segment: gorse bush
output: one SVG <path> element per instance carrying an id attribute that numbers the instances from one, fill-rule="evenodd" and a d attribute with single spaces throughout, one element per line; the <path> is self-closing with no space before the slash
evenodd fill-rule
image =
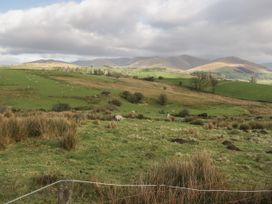
<path id="1" fill-rule="evenodd" d="M 131 103 L 142 103 L 144 99 L 144 95 L 142 93 L 138 92 L 135 92 L 133 95 L 132 93 L 128 91 L 125 91 L 121 93 L 121 97 L 125 99 Z"/>
<path id="2" fill-rule="evenodd" d="M 114 100 L 111 100 L 107 103 L 117 106 L 121 106 L 122 104 L 122 102 L 121 101 L 117 99 L 112 99 Z"/>

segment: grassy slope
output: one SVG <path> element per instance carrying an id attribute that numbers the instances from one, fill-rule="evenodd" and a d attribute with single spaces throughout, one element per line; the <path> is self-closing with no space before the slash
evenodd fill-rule
<path id="1" fill-rule="evenodd" d="M 233 97 L 250 100 L 263 101 L 272 102 L 272 86 L 269 85 L 255 84 L 245 82 L 235 81 L 223 81 L 225 82 L 221 82 L 215 90 L 215 93 L 227 96 Z"/>
<path id="2" fill-rule="evenodd" d="M 268 182 L 271 177 L 271 155 L 264 152 L 271 147 L 271 132 L 267 135 L 258 135 L 254 133 L 240 133 L 236 135 L 231 134 L 226 130 L 206 130 L 201 127 L 178 122 L 169 122 L 144 120 L 126 120 L 119 123 L 116 129 L 109 129 L 105 126 L 110 122 L 102 122 L 98 126 L 90 122 L 82 127 L 79 135 L 80 139 L 79 145 L 75 151 L 67 152 L 59 148 L 57 139 L 45 140 L 30 140 L 9 146 L 6 150 L 0 151 L 0 202 L 8 200 L 38 187 L 33 181 L 34 177 L 41 175 L 54 174 L 67 178 L 90 179 L 94 180 L 96 178 L 101 181 L 128 182 L 134 177 L 144 172 L 155 162 L 172 157 L 179 156 L 206 149 L 210 151 L 219 168 L 227 174 L 237 188 L 249 184 L 256 185 Z M 247 105 L 255 105 L 253 103 L 206 94 L 193 92 L 189 90 L 159 83 L 152 83 L 139 80 L 125 79 L 115 79 L 102 76 L 93 76 L 71 73 L 47 71 L 0 70 L 0 93 L 1 103 L 22 108 L 50 108 L 54 102 L 67 102 L 74 106 L 90 105 L 82 98 L 75 99 L 75 95 L 81 97 L 94 95 L 105 89 L 111 90 L 112 94 L 109 98 L 101 98 L 97 105 L 105 105 L 110 98 L 118 98 L 121 90 L 142 91 L 147 97 L 149 103 L 139 104 L 131 104 L 123 100 L 123 104 L 119 109 L 119 113 L 126 113 L 135 110 L 149 116 L 165 118 L 166 114 L 161 115 L 157 112 L 163 109 L 167 112 L 177 112 L 183 107 L 190 108 L 192 113 L 208 112 L 209 114 L 218 115 L 227 114 L 231 115 L 244 113 Z M 190 138 L 181 131 L 187 128 L 199 129 L 200 135 L 197 139 L 198 144 L 185 144 L 181 145 L 169 142 L 168 139 L 177 137 Z M 171 102 L 165 107 L 159 106 L 154 99 L 162 92 L 164 86 Z M 21 203 L 37 203 L 37 199 L 44 198 L 49 204 L 55 192 L 49 192 L 36 195 Z M 221 144 L 224 139 L 234 139 L 237 146 L 242 149 L 242 152 L 232 152 L 228 150 Z M 179 81 L 171 79 L 171 84 Z"/>
<path id="3" fill-rule="evenodd" d="M 246 82 L 238 81 L 220 81 L 218 85 L 215 90 L 215 94 L 236 98 L 250 100 L 255 101 L 259 101 L 272 102 L 272 86 L 270 85 L 258 84 L 254 84 Z M 188 87 L 190 88 L 192 87 L 191 80 L 188 78 L 169 78 L 171 79 L 167 79 L 161 80 L 166 83 L 178 85 L 180 81 L 181 83 L 182 81 L 182 86 Z"/>
<path id="4" fill-rule="evenodd" d="M 118 98 L 124 103 L 119 111 L 126 113 L 135 110 L 148 115 L 158 116 L 160 110 L 174 113 L 179 111 L 184 107 L 188 107 L 194 114 L 206 112 L 212 115 L 224 114 L 228 115 L 246 113 L 246 108 L 239 105 L 240 102 L 229 103 L 228 99 L 217 98 L 216 96 L 209 97 L 204 94 L 199 94 L 182 88 L 167 86 L 167 90 L 164 90 L 164 84 L 146 82 L 141 80 L 125 79 L 117 79 L 101 76 L 86 75 L 75 73 L 70 73 L 54 71 L 15 70 L 6 70 L 2 69 L 0 72 L 1 81 L 0 82 L 0 105 L 8 105 L 17 108 L 27 109 L 38 108 L 50 109 L 54 103 L 69 103 L 72 107 L 91 106 L 95 105 L 86 102 L 85 97 L 95 95 L 106 89 L 112 91 L 112 98 Z M 145 100 L 150 102 L 138 105 L 129 103 L 119 98 L 120 92 L 126 90 L 142 92 L 149 98 Z M 162 93 L 167 93 L 170 102 L 167 106 L 163 107 L 156 103 L 156 98 Z M 97 106 L 102 105 L 107 103 L 107 99 L 98 101 Z"/>
<path id="5" fill-rule="evenodd" d="M 57 139 L 47 140 L 31 140 L 9 146 L 9 148 L 0 152 L 0 165 L 5 168 L 0 171 L 0 202 L 13 198 L 30 190 L 39 187 L 33 182 L 33 178 L 42 175 L 62 175 L 59 177 L 79 179 L 88 179 L 108 182 L 125 183 L 130 182 L 134 177 L 139 175 L 146 171 L 151 165 L 158 161 L 173 157 L 179 157 L 190 154 L 196 151 L 207 150 L 211 153 L 221 171 L 225 172 L 232 183 L 234 188 L 242 188 L 248 185 L 253 185 L 263 184 L 270 181 L 271 177 L 271 165 L 272 155 L 264 153 L 270 147 L 271 139 L 269 135 L 258 136 L 257 134 L 248 139 L 247 134 L 243 133 L 232 135 L 225 130 L 215 130 L 209 131 L 202 128 L 202 127 L 189 125 L 184 123 L 142 120 L 126 120 L 117 124 L 117 129 L 108 129 L 106 127 L 109 122 L 101 122 L 98 126 L 92 123 L 88 123 L 81 128 L 80 134 L 80 143 L 76 150 L 71 152 L 67 152 L 58 147 Z M 183 131 L 188 128 L 195 129 L 201 133 L 196 138 L 197 144 L 178 144 L 167 141 L 170 139 L 180 137 L 190 139 L 192 135 L 186 135 Z M 243 152 L 234 152 L 227 150 L 221 141 L 231 138 L 237 140 L 235 143 Z M 47 198 L 45 193 L 39 194 L 23 202 L 35 203 L 35 199 L 54 199 L 55 195 L 52 191 Z M 23 155 L 23 157 L 18 157 L 18 155 Z"/>
<path id="6" fill-rule="evenodd" d="M 0 101 L 1 105 L 6 105 L 18 108 L 28 109 L 35 108 L 43 108 L 48 109 L 52 107 L 52 104 L 63 102 L 68 103 L 72 106 L 82 106 L 86 105 L 85 101 L 77 99 L 77 97 L 81 97 L 93 95 L 99 92 L 94 89 L 90 89 L 79 86 L 59 82 L 42 76 L 42 74 L 47 72 L 39 71 L 12 70 L 4 69 L 0 69 Z"/>

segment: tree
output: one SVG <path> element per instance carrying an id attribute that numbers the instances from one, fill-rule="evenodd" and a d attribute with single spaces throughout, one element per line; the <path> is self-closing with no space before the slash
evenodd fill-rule
<path id="1" fill-rule="evenodd" d="M 215 92 L 215 88 L 218 84 L 219 83 L 217 79 L 213 77 L 211 77 L 210 82 L 211 82 L 212 90 L 213 94 Z"/>
<path id="2" fill-rule="evenodd" d="M 218 79 L 217 79 L 210 73 L 199 72 L 192 74 L 195 76 L 192 79 L 192 83 L 194 88 L 199 91 L 201 91 L 209 87 L 213 87 L 212 88 L 213 93 L 215 90 L 215 88 L 218 84 Z"/>
<path id="3" fill-rule="evenodd" d="M 196 90 L 201 91 L 208 87 L 210 83 L 210 79 L 209 75 L 203 72 L 198 72 L 193 74 L 195 75 L 193 76 L 196 76 L 192 78 L 192 82 L 193 86 Z"/>
<path id="4" fill-rule="evenodd" d="M 167 104 L 168 100 L 167 95 L 165 94 L 160 94 L 159 98 L 158 99 L 158 103 L 163 106 Z"/>
<path id="5" fill-rule="evenodd" d="M 250 83 L 256 84 L 257 82 L 256 77 L 254 76 L 252 76 L 250 80 Z"/>

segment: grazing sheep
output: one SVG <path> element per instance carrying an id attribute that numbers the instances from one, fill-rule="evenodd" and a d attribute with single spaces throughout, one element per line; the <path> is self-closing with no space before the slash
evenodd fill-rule
<path id="1" fill-rule="evenodd" d="M 124 120 L 124 117 L 120 115 L 115 115 L 115 117 L 114 117 L 116 121 L 120 121 Z"/>

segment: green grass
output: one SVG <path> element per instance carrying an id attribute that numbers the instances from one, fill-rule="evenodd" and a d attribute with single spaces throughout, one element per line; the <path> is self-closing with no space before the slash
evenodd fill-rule
<path id="1" fill-rule="evenodd" d="M 118 123 L 116 129 L 107 129 L 108 122 L 101 122 L 98 126 L 90 122 L 82 127 L 79 134 L 80 136 L 79 144 L 75 150 L 70 152 L 65 151 L 59 147 L 57 139 L 45 140 L 36 140 L 32 139 L 27 141 L 11 145 L 5 150 L 0 152 L 0 194 L 0 202 L 6 201 L 38 187 L 33 178 L 42 175 L 58 175 L 62 178 L 69 178 L 87 180 L 97 180 L 106 182 L 127 183 L 132 182 L 133 178 L 137 177 L 147 171 L 154 163 L 163 161 L 170 158 L 193 154 L 195 152 L 206 150 L 210 152 L 218 168 L 227 175 L 228 179 L 232 185 L 231 188 L 244 188 L 249 186 L 260 185 L 270 181 L 271 177 L 272 159 L 272 155 L 264 153 L 270 147 L 271 137 L 267 135 L 260 136 L 252 134 L 250 141 L 247 134 L 243 133 L 236 135 L 231 135 L 225 130 L 206 130 L 198 126 L 194 126 L 179 122 L 171 122 L 144 120 L 126 120 Z M 183 130 L 188 128 L 195 129 L 201 133 L 194 139 L 198 142 L 195 144 L 178 144 L 170 142 L 169 139 L 176 138 L 192 139 L 195 136 L 185 134 Z M 228 150 L 222 145 L 222 141 L 229 138 L 236 139 L 235 144 L 243 150 L 240 152 L 235 152 Z M 54 191 L 48 195 L 41 193 L 23 202 L 35 203 L 36 199 L 53 199 L 56 195 Z M 254 140 L 258 138 L 258 142 Z"/>
<path id="2" fill-rule="evenodd" d="M 111 88 L 111 83 L 118 82 L 118 79 L 102 76 L 89 75 L 73 72 L 52 71 L 32 70 L 20 70 L 0 69 L 0 105 L 23 109 L 51 109 L 52 105 L 58 103 L 67 103 L 72 107 L 99 107 L 107 105 L 107 102 L 113 98 L 116 98 L 122 101 L 123 105 L 119 108 L 119 112 L 126 114 L 134 110 L 145 115 L 153 117 L 166 117 L 158 112 L 165 110 L 165 115 L 168 113 L 176 113 L 185 108 L 189 109 L 194 114 L 206 112 L 212 115 L 235 115 L 247 112 L 245 108 L 236 106 L 218 104 L 195 106 L 184 106 L 182 101 L 178 102 L 174 102 L 170 101 L 166 106 L 161 106 L 156 102 L 157 98 L 146 98 L 145 103 L 141 104 L 132 104 L 120 98 L 120 94 L 122 90 Z M 53 79 L 53 77 L 70 77 L 92 81 L 106 84 L 109 83 L 109 86 L 105 85 L 106 89 L 111 91 L 111 97 L 98 97 L 94 103 L 86 101 L 86 96 L 90 96 L 99 95 L 103 89 L 90 88 L 79 85 L 73 85 L 66 82 Z M 168 80 L 168 82 L 173 84 L 178 83 L 179 79 L 162 79 L 164 80 L 158 80 L 164 82 Z M 188 79 L 184 78 L 183 81 L 185 85 L 191 81 Z M 145 89 L 141 92 L 145 93 Z"/>
<path id="3" fill-rule="evenodd" d="M 85 101 L 80 98 L 81 97 L 90 96 L 98 93 L 98 90 L 90 89 L 83 87 L 60 82 L 46 77 L 48 74 L 48 72 L 38 71 L 14 70 L 6 69 L 0 69 L 0 104 L 15 107 L 15 108 L 30 109 L 40 108 L 49 109 L 51 108 L 53 104 L 62 102 L 63 103 L 69 103 L 72 107 L 78 106 L 82 106 L 87 105 Z M 61 73 L 55 72 L 49 72 L 52 74 L 59 74 Z"/>
<path id="4" fill-rule="evenodd" d="M 234 98 L 249 100 L 255 101 L 272 102 L 272 86 L 270 85 L 248 83 L 250 82 L 236 81 L 224 80 L 219 82 L 219 83 L 215 89 L 215 94 L 226 96 Z M 165 83 L 171 84 L 179 86 L 179 83 L 182 82 L 182 87 L 192 88 L 192 83 L 190 78 L 165 78 L 167 79 L 159 80 Z M 211 92 L 211 89 L 208 88 L 206 91 Z"/>
<path id="5" fill-rule="evenodd" d="M 216 94 L 243 99 L 250 100 L 259 101 L 272 102 L 272 86 L 270 85 L 256 84 L 246 82 L 236 81 L 223 81 L 219 83 L 220 84 L 216 87 L 215 92 Z"/>
<path id="6" fill-rule="evenodd" d="M 182 96 L 180 101 L 171 101 L 165 106 L 158 105 L 156 96 L 147 97 L 143 104 L 133 104 L 128 102 L 120 97 L 121 89 L 110 87 L 115 84 L 127 86 L 126 82 L 119 79 L 103 76 L 96 76 L 74 72 L 31 70 L 18 70 L 0 69 L 0 105 L 6 105 L 23 109 L 37 109 L 41 108 L 50 109 L 54 103 L 68 103 L 74 107 L 88 106 L 92 109 L 96 107 L 102 108 L 108 106 L 108 101 L 114 98 L 122 101 L 122 106 L 112 113 L 124 115 L 134 110 L 147 116 L 161 120 L 133 120 L 128 119 L 117 123 L 117 128 L 111 129 L 106 127 L 110 122 L 104 121 L 97 125 L 89 121 L 80 127 L 79 136 L 79 143 L 75 151 L 68 152 L 59 147 L 59 139 L 31 139 L 15 144 L 10 145 L 4 150 L 0 150 L 0 203 L 9 200 L 39 187 L 34 181 L 35 177 L 43 175 L 56 175 L 60 178 L 69 178 L 87 180 L 96 180 L 108 182 L 125 183 L 131 182 L 134 178 L 148 171 L 153 164 L 175 157 L 180 157 L 204 150 L 210 151 L 217 167 L 226 174 L 232 188 L 247 188 L 262 185 L 267 182 L 271 182 L 272 156 L 264 152 L 271 149 L 271 131 L 266 135 L 252 132 L 248 133 L 241 132 L 234 134 L 225 129 L 211 130 L 181 122 L 166 122 L 161 119 L 166 119 L 167 113 L 177 113 L 186 107 L 193 114 L 207 113 L 214 116 L 228 115 L 233 116 L 248 113 L 247 108 L 243 106 L 226 104 L 214 101 L 210 103 L 184 105 Z M 229 81 L 221 81 L 216 89 L 217 94 L 252 100 L 262 100 L 271 101 L 271 86 Z M 103 88 L 91 88 L 91 86 L 75 85 L 59 80 L 54 79 L 54 77 L 68 77 L 90 81 L 94 83 L 103 83 L 105 89 L 112 91 L 110 96 L 101 96 L 100 94 Z M 47 203 L 55 203 L 56 189 L 50 189 L 20 203 L 37 203 L 43 201 Z M 181 81 L 183 87 L 190 87 L 190 79 L 179 76 L 171 76 L 167 74 L 163 77 L 174 77 L 155 81 L 176 85 Z M 225 140 L 232 140 L 242 151 L 237 153 L 229 150 L 221 143 Z M 197 143 L 193 144 L 178 144 L 170 142 L 172 138 L 194 139 Z M 162 70 L 141 70 L 140 76 L 148 76 L 156 73 L 160 77 Z M 178 88 L 177 91 L 187 91 L 186 97 L 197 97 L 198 95 L 188 89 Z M 199 136 L 188 135 L 184 130 L 190 128 L 200 132 Z M 86 96 L 94 96 L 91 102 L 86 100 Z M 141 91 L 145 94 L 145 90 L 149 83 Z M 144 81 L 139 80 L 135 85 Z M 168 93 L 168 89 L 161 91 Z M 204 94 L 201 99 L 206 99 Z"/>

